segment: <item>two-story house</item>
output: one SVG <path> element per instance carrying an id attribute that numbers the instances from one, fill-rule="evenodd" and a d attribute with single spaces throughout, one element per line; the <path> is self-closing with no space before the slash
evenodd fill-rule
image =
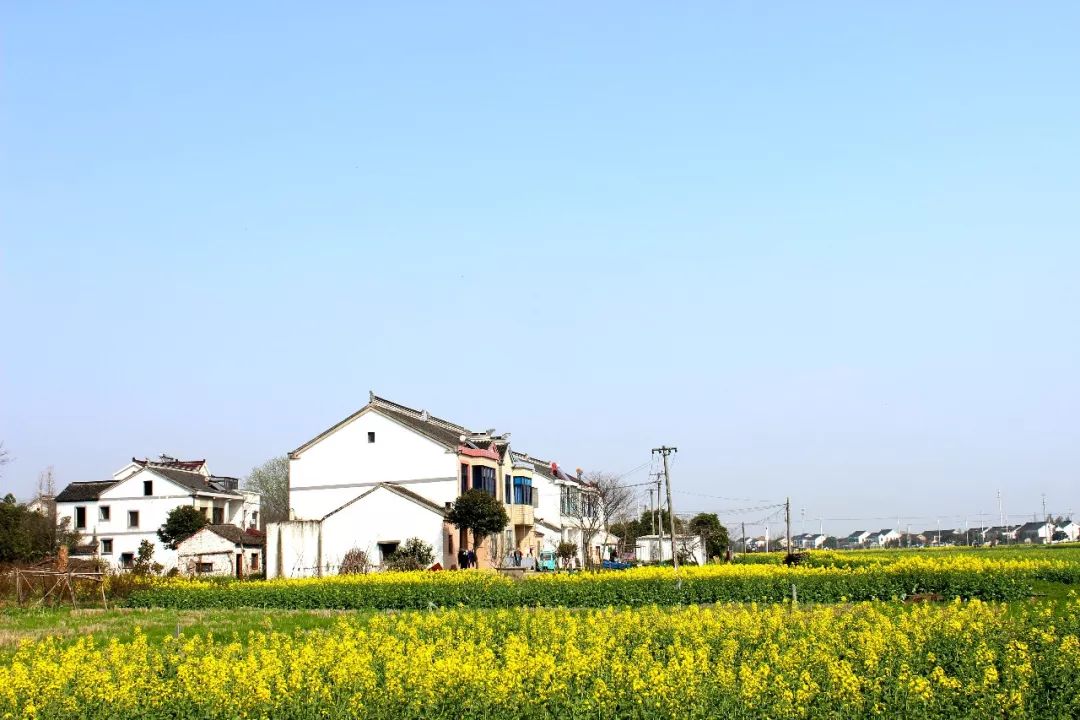
<path id="1" fill-rule="evenodd" d="M 136 459 L 116 472 L 111 480 L 70 483 L 55 498 L 58 521 L 79 532 L 82 538 L 81 545 L 116 567 L 130 567 L 134 562 L 141 542 L 145 539 L 154 545 L 154 561 L 167 568 L 176 567 L 176 552 L 166 547 L 157 536 L 157 531 L 164 523 L 169 512 L 177 506 L 189 505 L 201 510 L 211 523 L 234 525 L 240 527 L 258 527 L 260 504 L 259 494 L 239 490 L 237 478 L 211 475 L 204 460 L 182 461 L 162 455 L 158 460 Z"/>
<path id="2" fill-rule="evenodd" d="M 375 566 L 381 565 L 405 540 L 417 536 L 432 546 L 437 562 L 447 568 L 457 565 L 457 552 L 474 546 L 474 538 L 449 524 L 445 515 L 458 496 L 469 489 L 479 489 L 502 501 L 510 519 L 508 529 L 499 537 L 481 538 L 477 560 L 480 567 L 497 566 L 513 549 L 536 554 L 562 531 L 562 518 L 538 489 L 561 479 L 551 473 L 551 465 L 510 449 L 510 433 L 497 434 L 494 429 L 478 431 L 371 394 L 364 407 L 289 453 L 290 520 L 267 527 L 266 570 L 269 577 L 335 574 L 349 550 L 361 550 Z"/>

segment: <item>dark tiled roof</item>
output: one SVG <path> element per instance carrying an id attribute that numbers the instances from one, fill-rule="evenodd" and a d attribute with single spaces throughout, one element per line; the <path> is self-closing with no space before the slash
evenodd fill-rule
<path id="1" fill-rule="evenodd" d="M 359 410 L 301 445 L 290 453 L 291 458 L 353 420 L 368 409 L 374 409 L 440 444 L 452 449 L 460 445 L 460 436 L 471 432 L 464 427 L 430 415 L 426 411 L 410 408 L 379 397 L 371 393 L 369 397 L 369 403 Z"/>
<path id="2" fill-rule="evenodd" d="M 55 498 L 55 502 L 73 502 L 97 500 L 102 492 L 116 484 L 116 480 L 110 480 L 106 481 L 73 482 L 63 489 Z"/>
<path id="3" fill-rule="evenodd" d="M 231 491 L 227 491 L 210 483 L 208 478 L 200 473 L 156 466 L 151 466 L 147 469 L 193 491 L 200 492 L 211 492 L 225 494 L 237 494 Z"/>
<path id="4" fill-rule="evenodd" d="M 229 524 L 212 524 L 205 527 L 209 530 L 223 538 L 229 540 L 238 545 L 253 546 L 263 546 L 265 543 L 265 534 L 257 530 L 251 529 L 243 529 L 237 526 Z"/>
<path id="5" fill-rule="evenodd" d="M 1028 522 L 1019 527 L 1018 532 L 1023 533 L 1035 533 L 1044 528 L 1048 523 L 1045 521 L 1036 521 L 1034 522 Z"/>
<path id="6" fill-rule="evenodd" d="M 422 411 L 417 411 L 374 396 L 371 407 L 423 435 L 451 449 L 455 448 L 461 444 L 460 439 L 461 435 L 466 435 L 471 432 L 462 426 L 428 415 Z"/>
<path id="7" fill-rule="evenodd" d="M 205 467 L 206 463 L 206 459 L 192 460 L 184 461 L 162 455 L 160 460 L 138 459 L 133 457 L 132 462 L 143 467 L 150 466 L 169 468 L 192 471 L 197 471 Z"/>

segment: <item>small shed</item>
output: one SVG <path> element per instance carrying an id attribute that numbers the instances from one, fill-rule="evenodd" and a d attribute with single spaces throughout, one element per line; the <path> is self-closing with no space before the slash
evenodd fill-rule
<path id="1" fill-rule="evenodd" d="M 243 577 L 264 571 L 264 558 L 265 534 L 252 528 L 243 529 L 230 524 L 211 524 L 204 527 L 193 535 L 177 545 L 178 567 L 182 573 L 193 575 L 233 575 Z"/>

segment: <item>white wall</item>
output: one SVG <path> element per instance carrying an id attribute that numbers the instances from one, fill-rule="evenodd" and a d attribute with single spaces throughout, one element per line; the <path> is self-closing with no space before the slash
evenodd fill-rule
<path id="1" fill-rule="evenodd" d="M 177 552 L 167 548 L 157 536 L 157 531 L 164 523 L 169 512 L 179 506 L 188 505 L 202 509 L 216 505 L 225 509 L 225 522 L 234 524 L 247 512 L 259 508 L 259 496 L 253 493 L 245 494 L 245 498 L 192 498 L 192 491 L 146 469 L 141 469 L 102 493 L 97 501 L 56 503 L 58 518 L 69 518 L 70 528 L 75 528 L 75 507 L 86 507 L 86 528 L 80 530 L 82 544 L 92 543 L 96 537 L 99 554 L 104 539 L 111 539 L 114 543 L 112 553 L 100 557 L 114 567 L 122 567 L 121 557 L 125 552 L 137 556 L 140 543 L 145 539 L 155 546 L 153 561 L 159 563 L 167 570 L 177 566 Z M 139 515 L 139 528 L 128 528 L 128 511 L 137 511 Z M 144 496 L 143 480 L 153 481 L 153 495 Z M 110 507 L 110 520 L 100 520 L 100 506 Z"/>
<path id="2" fill-rule="evenodd" d="M 189 491 L 149 471 L 141 470 L 103 492 L 97 501 L 57 503 L 58 518 L 70 517 L 70 527 L 75 528 L 75 507 L 86 507 L 86 527 L 80 530 L 83 545 L 92 542 L 96 536 L 99 552 L 102 539 L 111 539 L 113 543 L 112 554 L 100 556 L 113 567 L 121 567 L 121 558 L 124 553 L 131 553 L 137 556 L 139 544 L 144 540 L 150 541 L 155 547 L 153 560 L 168 570 L 176 565 L 176 552 L 165 547 L 157 536 L 157 531 L 164 522 L 169 511 L 180 505 L 191 505 L 193 501 Z M 128 511 L 139 512 L 139 528 L 128 528 Z M 152 480 L 154 484 L 152 496 L 143 496 L 143 480 Z M 110 520 L 100 520 L 100 506 L 110 507 Z"/>
<path id="3" fill-rule="evenodd" d="M 318 574 L 320 534 L 322 547 L 321 569 L 324 575 L 337 574 L 344 555 L 352 548 L 358 548 L 366 552 L 370 561 L 377 566 L 380 561 L 378 542 L 403 542 L 416 536 L 432 546 L 436 561 L 448 567 L 445 552 L 447 539 L 442 515 L 383 488 L 377 488 L 367 495 L 321 521 L 293 521 L 271 524 L 267 530 L 267 577 L 277 576 L 279 544 L 282 554 L 284 576 L 289 577 L 306 577 Z"/>
<path id="4" fill-rule="evenodd" d="M 229 540 L 207 529 L 203 529 L 180 544 L 177 549 L 178 567 L 183 574 L 198 574 L 198 563 L 212 563 L 212 570 L 200 574 L 225 575 L 235 575 L 236 554 L 243 553 L 243 571 L 245 576 L 253 572 L 263 572 L 262 552 L 260 548 L 239 547 Z M 259 556 L 257 570 L 251 570 L 251 557 L 253 553 Z"/>
<path id="5" fill-rule="evenodd" d="M 635 557 L 640 562 L 669 562 L 672 558 L 670 537 L 665 536 L 664 541 L 658 544 L 658 535 L 639 537 L 636 542 Z M 676 551 L 681 550 L 684 545 L 689 549 L 696 563 L 705 564 L 705 553 L 699 536 L 676 536 Z"/>
<path id="6" fill-rule="evenodd" d="M 289 461 L 290 505 L 297 519 L 315 519 L 325 516 L 375 483 L 413 480 L 440 479 L 445 482 L 421 490 L 419 486 L 412 489 L 440 504 L 454 500 L 457 495 L 455 481 L 459 473 L 457 454 L 370 408 Z M 375 443 L 368 443 L 368 432 L 375 432 Z"/>

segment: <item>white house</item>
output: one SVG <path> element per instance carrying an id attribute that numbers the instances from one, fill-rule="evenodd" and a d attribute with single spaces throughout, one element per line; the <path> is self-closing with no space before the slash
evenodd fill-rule
<path id="1" fill-rule="evenodd" d="M 212 524 L 204 527 L 190 537 L 178 544 L 176 550 L 179 572 L 191 575 L 232 575 L 242 577 L 263 572 L 264 533 L 254 528 L 241 528 L 235 525 L 217 525 Z"/>
<path id="2" fill-rule="evenodd" d="M 495 566 L 513 550 L 538 554 L 569 534 L 553 488 L 571 485 L 581 490 L 584 482 L 561 471 L 557 465 L 511 450 L 509 433 L 496 434 L 494 430 L 477 431 L 371 394 L 367 405 L 289 453 L 290 520 L 267 527 L 267 575 L 298 576 L 335 573 L 342 557 L 351 549 L 363 550 L 377 566 L 403 541 L 418 536 L 434 548 L 436 559 L 444 567 L 456 566 L 458 550 L 473 546 L 472 538 L 446 523 L 445 513 L 454 500 L 466 490 L 481 489 L 502 501 L 511 523 L 502 535 L 482 539 L 477 559 L 481 567 Z"/>
<path id="3" fill-rule="evenodd" d="M 211 523 L 258 528 L 260 501 L 259 494 L 239 490 L 236 478 L 211 475 L 204 460 L 180 461 L 163 455 L 159 460 L 136 460 L 118 471 L 111 480 L 71 483 L 55 497 L 58 521 L 79 532 L 85 546 L 114 567 L 129 567 L 134 563 L 141 541 L 146 540 L 154 545 L 153 560 L 168 569 L 177 566 L 177 554 L 159 540 L 157 533 L 171 510 L 182 505 L 192 506 L 202 511 Z"/>
<path id="4" fill-rule="evenodd" d="M 1052 536 L 1055 530 L 1054 524 L 1048 521 L 1034 521 L 1021 525 L 1016 533 L 1017 539 L 1020 543 L 1043 544 L 1047 544 L 1051 542 Z"/>
<path id="5" fill-rule="evenodd" d="M 824 546 L 827 536 L 820 533 L 804 533 L 792 537 L 793 546 L 800 549 L 819 549 Z"/>
<path id="6" fill-rule="evenodd" d="M 1065 534 L 1069 541 L 1074 542 L 1080 537 L 1080 525 L 1070 520 L 1065 520 L 1063 523 L 1057 526 L 1056 530 Z"/>
<path id="7" fill-rule="evenodd" d="M 870 541 L 872 535 L 869 531 L 857 530 L 853 532 L 842 541 L 842 546 L 846 548 L 854 548 L 865 547 Z"/>
<path id="8" fill-rule="evenodd" d="M 892 529 L 882 529 L 872 536 L 872 541 L 876 546 L 882 548 L 890 546 L 888 545 L 898 543 L 902 535 L 898 530 Z"/>
<path id="9" fill-rule="evenodd" d="M 647 563 L 668 562 L 672 560 L 672 546 L 670 536 L 665 536 L 662 540 L 659 535 L 646 535 L 637 537 L 635 551 L 635 558 L 638 562 Z M 689 555 L 693 560 L 693 564 L 702 565 L 706 564 L 705 550 L 700 536 L 694 535 L 675 535 L 675 550 L 681 555 Z"/>

